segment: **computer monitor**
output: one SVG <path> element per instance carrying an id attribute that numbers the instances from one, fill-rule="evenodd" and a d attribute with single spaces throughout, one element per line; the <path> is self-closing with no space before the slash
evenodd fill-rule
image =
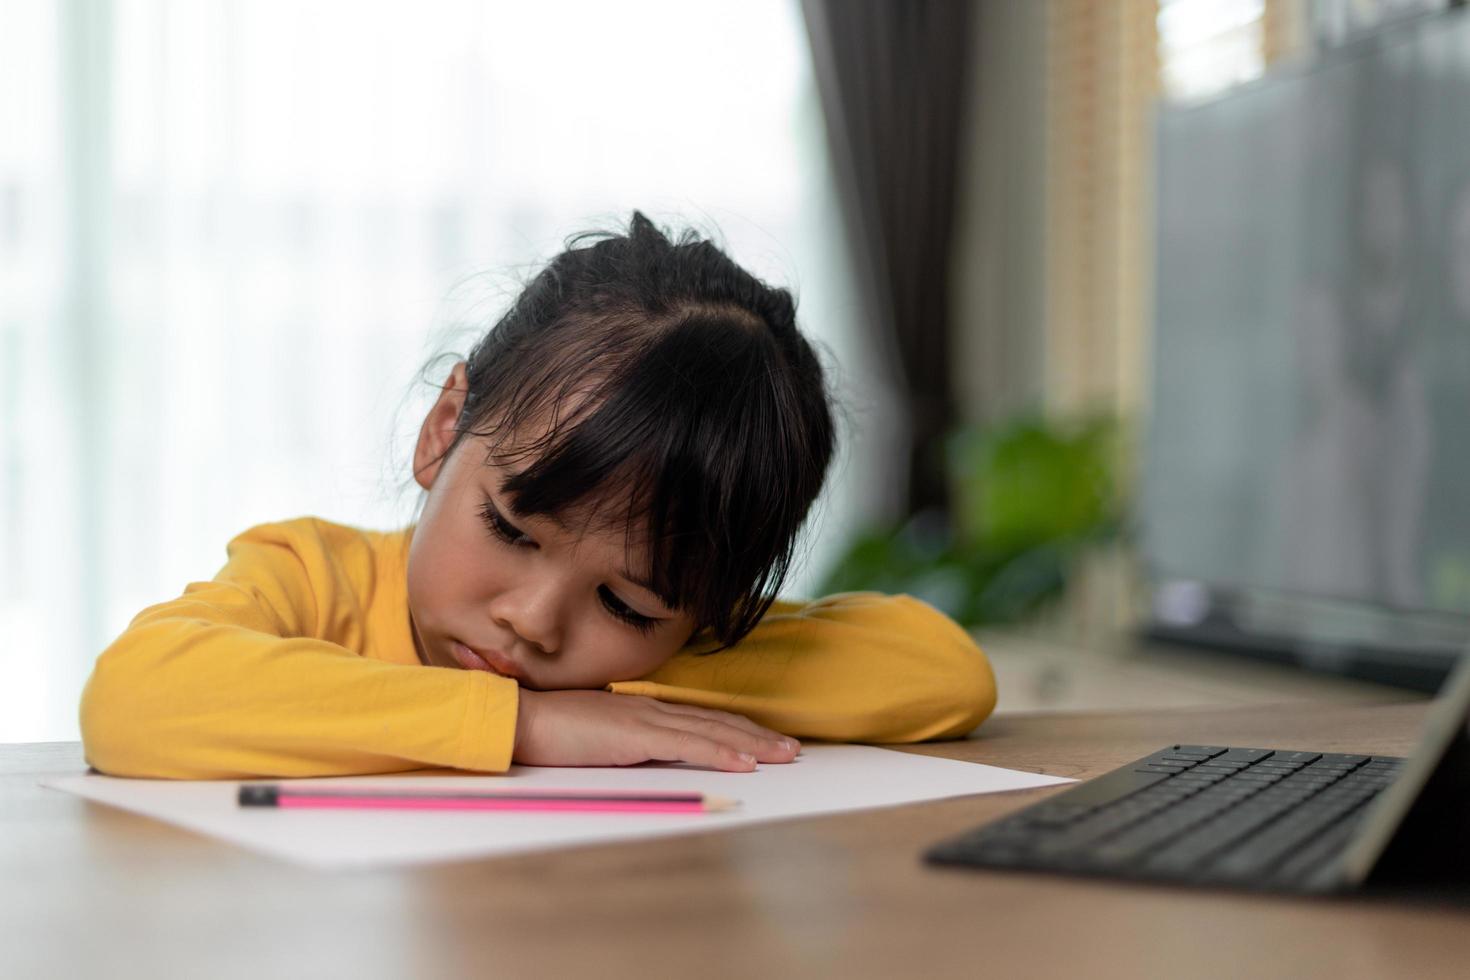
<path id="1" fill-rule="evenodd" d="M 1142 551 L 1151 584 L 1149 631 L 1155 636 L 1247 650 L 1428 690 L 1437 688 L 1470 633 L 1470 14 L 1457 9 L 1418 19 L 1283 70 L 1204 104 L 1161 107 L 1158 118 L 1155 341 L 1140 513 Z"/>

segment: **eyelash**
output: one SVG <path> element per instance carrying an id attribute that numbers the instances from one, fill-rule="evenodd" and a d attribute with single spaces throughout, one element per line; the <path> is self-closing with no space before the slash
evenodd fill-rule
<path id="1" fill-rule="evenodd" d="M 518 547 L 526 547 L 534 544 L 525 534 L 507 522 L 490 500 L 486 499 L 479 510 L 483 523 L 492 534 L 503 542 Z"/>
<path id="2" fill-rule="evenodd" d="M 534 547 L 534 542 L 525 534 L 505 520 L 493 503 L 487 497 L 480 509 L 480 515 L 483 523 L 492 535 L 504 543 L 514 547 Z M 651 633 L 660 620 L 642 615 L 629 607 L 605 586 L 598 586 L 599 601 L 610 615 L 642 633 Z"/>
<path id="3" fill-rule="evenodd" d="M 651 633 L 657 624 L 658 620 L 640 614 L 630 608 L 605 586 L 600 586 L 598 590 L 600 600 L 605 609 L 613 616 L 642 633 Z"/>

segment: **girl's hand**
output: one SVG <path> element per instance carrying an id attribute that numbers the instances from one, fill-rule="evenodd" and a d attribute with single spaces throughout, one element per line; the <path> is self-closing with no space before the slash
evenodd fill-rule
<path id="1" fill-rule="evenodd" d="M 513 762 L 543 766 L 627 766 L 648 761 L 680 761 L 726 771 L 754 771 L 758 762 L 787 764 L 799 753 L 800 743 L 733 713 L 657 701 L 647 697 L 581 690 L 538 692 L 521 689 Z"/>

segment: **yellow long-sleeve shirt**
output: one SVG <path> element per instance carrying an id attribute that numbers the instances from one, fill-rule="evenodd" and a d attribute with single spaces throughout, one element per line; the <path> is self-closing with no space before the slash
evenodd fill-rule
<path id="1" fill-rule="evenodd" d="M 190 584 L 180 598 L 148 608 L 101 654 L 82 697 L 81 726 L 88 763 L 113 775 L 182 778 L 345 775 L 440 767 L 499 772 L 511 765 L 518 702 L 517 683 L 488 672 L 421 666 L 413 644 L 407 595 L 407 556 L 411 530 L 379 534 L 308 518 L 253 528 L 229 543 L 227 564 L 212 582 Z M 644 679 L 612 684 L 609 690 L 735 712 L 797 738 L 898 743 L 964 735 L 989 715 L 997 697 L 992 671 L 980 650 L 957 625 L 927 605 L 908 597 L 853 592 L 805 604 L 778 603 L 737 647 L 707 655 L 693 643 Z"/>

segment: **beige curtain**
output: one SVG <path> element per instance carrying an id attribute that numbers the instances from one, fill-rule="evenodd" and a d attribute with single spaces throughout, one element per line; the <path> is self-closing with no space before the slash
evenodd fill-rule
<path id="1" fill-rule="evenodd" d="M 1152 106 L 1158 90 L 1155 0 L 1050 0 L 1046 27 L 1047 73 L 1045 92 L 1045 307 L 1043 385 L 1047 409 L 1066 413 L 1100 407 L 1132 416 L 1144 396 L 1152 262 Z"/>

